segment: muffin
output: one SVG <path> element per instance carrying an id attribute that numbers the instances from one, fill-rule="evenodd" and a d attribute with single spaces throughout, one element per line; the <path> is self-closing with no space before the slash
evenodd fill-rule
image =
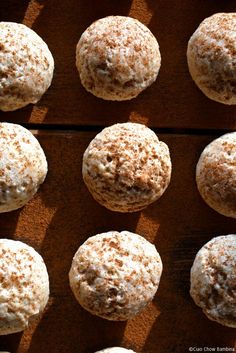
<path id="1" fill-rule="evenodd" d="M 216 139 L 207 146 L 202 153 L 198 162 L 196 170 L 196 180 L 198 189 L 205 202 L 216 211 L 225 216 L 229 217 L 236 218 L 236 143 L 236 132 L 232 132 L 224 135 Z"/>
<path id="2" fill-rule="evenodd" d="M 187 55 L 188 64 L 190 73 L 193 79 L 201 91 L 209 98 L 215 101 L 225 104 L 236 104 L 236 34 L 235 30 L 236 26 L 236 13 L 217 13 L 206 19 L 199 26 L 190 39 L 188 44 Z"/>
<path id="3" fill-rule="evenodd" d="M 158 42 L 148 28 L 137 20 L 129 17 L 119 16 L 109 16 L 98 20 L 90 25 L 81 36 L 76 48 L 76 65 L 80 76 L 81 82 L 85 89 L 100 98 L 107 100 L 120 101 L 133 99 L 156 80 L 161 64 L 161 59 Z"/>
<path id="4" fill-rule="evenodd" d="M 236 236 L 234 233 L 233 235 L 221 236 L 214 238 L 203 246 L 197 254 L 191 270 L 191 286 L 190 293 L 194 301 L 203 311 L 209 319 L 217 322 L 225 326 L 236 328 L 236 274 Z"/>
<path id="5" fill-rule="evenodd" d="M 96 315 L 108 320 L 112 320 L 121 321 L 131 319 L 142 310 L 153 298 L 158 288 L 159 283 L 162 271 L 162 264 L 161 259 L 155 247 L 144 238 L 136 234 L 126 231 L 119 232 L 115 231 L 99 234 L 88 239 L 82 244 L 74 256 L 69 274 L 70 284 L 72 290 L 77 300 L 83 308 Z"/>
<path id="6" fill-rule="evenodd" d="M 136 353 L 133 350 L 127 349 L 120 347 L 111 347 L 113 348 L 108 348 L 95 352 L 96 353 Z"/>
<path id="7" fill-rule="evenodd" d="M 168 147 L 165 143 L 160 141 L 153 131 L 141 124 L 133 123 L 124 123 L 122 124 L 116 124 L 105 129 L 96 136 L 90 143 L 84 154 L 83 161 L 83 175 L 84 181 L 92 195 L 100 204 L 113 211 L 124 212 L 132 212 L 141 210 L 161 197 L 169 184 L 171 175 L 171 161 Z"/>
<path id="8" fill-rule="evenodd" d="M 22 24 L 10 22 L 0 22 L 0 106 L 0 110 L 7 111 L 12 111 L 23 107 L 29 104 L 38 102 L 50 85 L 53 77 L 54 63 L 53 57 L 46 44 L 34 31 Z"/>
<path id="9" fill-rule="evenodd" d="M 19 125 L 8 123 L 0 123 L 0 213 L 14 210 L 19 208 L 26 204 L 34 195 L 37 191 L 39 187 L 43 182 L 47 173 L 47 163 L 45 155 L 37 139 L 33 136 L 31 132 Z"/>
<path id="10" fill-rule="evenodd" d="M 0 325 L 0 335 L 5 335 L 21 331 L 27 328 L 28 324 L 42 313 L 47 303 L 49 295 L 49 282 L 47 270 L 42 257 L 31 247 L 21 242 L 7 239 L 0 239 Z"/>

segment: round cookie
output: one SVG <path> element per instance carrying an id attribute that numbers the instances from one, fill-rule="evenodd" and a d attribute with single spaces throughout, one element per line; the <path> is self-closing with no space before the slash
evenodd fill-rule
<path id="1" fill-rule="evenodd" d="M 0 325 L 0 335 L 10 334 L 24 330 L 32 320 L 42 313 L 47 303 L 49 295 L 49 282 L 47 270 L 42 257 L 31 247 L 21 242 L 7 239 L 0 239 Z"/>
<path id="2" fill-rule="evenodd" d="M 92 236 L 80 246 L 73 259 L 69 275 L 71 289 L 81 306 L 93 314 L 109 320 L 115 320 L 120 321 L 130 319 L 140 312 L 153 298 L 158 288 L 162 270 L 162 264 L 161 259 L 155 247 L 144 238 L 136 234 L 126 231 L 119 232 L 113 231 Z"/>
<path id="3" fill-rule="evenodd" d="M 39 143 L 30 131 L 19 125 L 8 123 L 0 123 L 0 213 L 14 210 L 19 208 L 26 204 L 34 195 L 37 191 L 39 187 L 43 182 L 47 173 L 47 163 L 45 155 Z"/>
<path id="4" fill-rule="evenodd" d="M 85 89 L 100 98 L 107 100 L 113 100 L 120 101 L 133 99 L 156 80 L 161 64 L 161 59 L 158 42 L 151 32 L 147 27 L 137 20 L 129 17 L 121 16 L 109 16 L 98 20 L 90 25 L 81 36 L 76 48 L 76 65 L 80 76 L 81 82 Z"/>
<path id="5" fill-rule="evenodd" d="M 7 111 L 12 111 L 23 107 L 29 104 L 38 102 L 50 85 L 52 80 L 54 67 L 54 61 L 51 53 L 48 48 L 47 44 L 31 29 L 22 24 L 10 22 L 0 22 L 0 106 L 0 110 Z"/>
<path id="6" fill-rule="evenodd" d="M 198 189 L 205 202 L 216 211 L 225 216 L 236 218 L 236 132 L 223 135 L 211 142 L 203 151 L 197 164 L 196 171 L 196 180 Z"/>
<path id="7" fill-rule="evenodd" d="M 83 161 L 83 175 L 84 181 L 95 200 L 110 210 L 121 212 L 133 212 L 141 210 L 161 197 L 169 184 L 171 175 L 171 161 L 168 147 L 165 143 L 160 141 L 154 132 L 142 124 L 132 123 L 124 123 L 122 124 L 116 124 L 101 131 L 90 143 L 84 154 Z"/>
<path id="8" fill-rule="evenodd" d="M 111 347 L 113 348 L 108 348 L 95 352 L 96 353 L 136 353 L 133 350 L 127 349 L 120 347 Z"/>
<path id="9" fill-rule="evenodd" d="M 188 44 L 187 55 L 188 64 L 190 73 L 193 79 L 201 91 L 209 98 L 215 101 L 225 104 L 236 104 L 236 34 L 235 30 L 236 26 L 236 13 L 217 13 L 206 19 L 201 23 L 190 39 Z"/>
<path id="10" fill-rule="evenodd" d="M 209 319 L 217 322 L 225 326 L 236 328 L 236 291 L 235 287 L 236 279 L 236 236 L 234 233 L 233 235 L 221 236 L 214 238 L 203 246 L 197 254 L 191 269 L 191 286 L 190 293 L 194 301 L 203 311 Z"/>

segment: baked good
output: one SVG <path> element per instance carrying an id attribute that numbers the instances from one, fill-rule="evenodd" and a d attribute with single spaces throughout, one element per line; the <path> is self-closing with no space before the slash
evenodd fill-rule
<path id="1" fill-rule="evenodd" d="M 217 13 L 205 19 L 199 26 L 190 39 L 188 44 L 187 55 L 188 64 L 190 73 L 193 79 L 201 91 L 209 98 L 215 101 L 225 104 L 236 104 L 236 72 L 235 68 L 236 62 L 236 42 L 235 38 L 236 18 L 236 13 Z"/>
<path id="2" fill-rule="evenodd" d="M 96 353 L 136 353 L 132 350 L 120 347 L 110 347 L 112 348 L 108 348 L 95 352 Z"/>
<path id="3" fill-rule="evenodd" d="M 236 218 L 236 132 L 223 135 L 211 142 L 203 151 L 197 164 L 196 173 L 196 180 L 199 192 L 206 203 L 216 211 L 223 215 L 234 218 Z"/>
<path id="4" fill-rule="evenodd" d="M 48 48 L 47 44 L 31 29 L 20 23 L 6 22 L 0 22 L 0 106 L 0 110 L 7 111 L 12 111 L 23 107 L 29 104 L 38 102 L 50 85 L 52 80 L 54 67 L 54 61 L 51 53 Z"/>
<path id="5" fill-rule="evenodd" d="M 73 259 L 71 268 L 69 273 L 70 285 L 73 292 L 76 298 L 83 308 L 93 314 L 109 320 L 116 320 L 118 321 L 130 319 L 140 312 L 153 298 L 158 288 L 159 283 L 162 271 L 162 264 L 161 259 L 155 247 L 145 239 L 139 235 L 126 231 L 119 232 L 115 231 L 111 231 L 90 237 L 80 246 Z"/>
<path id="6" fill-rule="evenodd" d="M 80 76 L 81 82 L 85 89 L 100 98 L 107 100 L 114 100 L 118 101 L 129 100 L 134 98 L 156 80 L 161 64 L 161 59 L 158 42 L 151 32 L 147 27 L 137 20 L 129 17 L 121 16 L 109 16 L 98 20 L 90 25 L 83 33 L 76 47 L 76 65 Z"/>
<path id="7" fill-rule="evenodd" d="M 47 163 L 45 155 L 39 143 L 30 131 L 19 125 L 8 123 L 0 123 L 0 213 L 14 210 L 19 208 L 26 204 L 34 195 L 37 191 L 39 187 L 43 182 L 47 173 Z"/>
<path id="8" fill-rule="evenodd" d="M 49 295 L 49 282 L 47 270 L 44 262 L 41 256 L 31 247 L 21 242 L 7 239 L 0 239 L 0 335 L 10 334 L 24 330 L 32 320 L 42 313 L 47 303 Z"/>
<path id="9" fill-rule="evenodd" d="M 141 210 L 161 197 L 169 184 L 171 175 L 171 161 L 168 147 L 164 142 L 160 141 L 154 132 L 142 124 L 132 123 L 124 123 L 122 124 L 116 124 L 102 130 L 90 143 L 84 154 L 83 161 L 83 177 L 84 181 L 95 200 L 110 210 L 121 212 L 132 212 Z"/>
<path id="10" fill-rule="evenodd" d="M 197 254 L 191 269 L 191 286 L 190 293 L 194 301 L 203 311 L 209 319 L 217 322 L 225 326 L 236 328 L 236 286 L 236 235 L 234 234 L 224 236 L 219 236 L 214 238 L 203 246 Z"/>

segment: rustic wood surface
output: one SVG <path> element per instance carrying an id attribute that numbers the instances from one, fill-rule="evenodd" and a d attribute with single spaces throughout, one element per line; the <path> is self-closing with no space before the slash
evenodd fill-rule
<path id="1" fill-rule="evenodd" d="M 0 113 L 0 121 L 16 122 L 33 129 L 44 149 L 49 163 L 49 172 L 45 182 L 36 196 L 22 210 L 0 215 L 0 237 L 7 237 L 23 241 L 37 249 L 43 255 L 49 271 L 51 295 L 47 308 L 41 320 L 23 333 L 0 337 L 0 350 L 16 353 L 92 353 L 107 346 L 120 345 L 141 353 L 189 353 L 189 347 L 236 347 L 235 330 L 221 326 L 207 319 L 193 302 L 189 294 L 189 272 L 196 253 L 203 244 L 216 235 L 235 233 L 236 221 L 222 216 L 209 208 L 200 198 L 195 183 L 195 167 L 200 154 L 206 144 L 225 131 L 234 130 L 236 126 L 236 107 L 225 106 L 208 100 L 196 87 L 189 76 L 185 56 L 187 41 L 202 19 L 216 12 L 236 10 L 235 1 L 221 0 L 176 1 L 166 0 L 121 0 L 117 1 L 71 0 L 0 0 L 0 20 L 22 22 L 33 28 L 46 40 L 54 56 L 56 68 L 52 86 L 37 105 L 9 113 Z M 139 233 L 155 244 L 162 257 L 164 269 L 159 289 L 153 302 L 135 319 L 122 323 L 109 322 L 91 315 L 81 308 L 74 298 L 69 288 L 68 273 L 73 255 L 79 246 L 90 236 L 104 231 L 124 229 Z M 103 126 L 128 120 L 145 123 L 154 128 L 160 138 L 169 145 L 173 164 L 173 171 L 171 184 L 161 199 L 141 212 L 130 214 L 121 214 L 108 211 L 93 200 L 82 181 L 81 168 L 82 155 L 89 142 Z M 81 34 L 92 21 L 110 14 L 130 15 L 137 18 L 147 25 L 158 38 L 162 56 L 162 65 L 158 81 L 136 99 L 129 102 L 107 102 L 94 97 L 82 88 L 75 67 L 75 46 Z"/>
<path id="2" fill-rule="evenodd" d="M 187 353 L 190 346 L 208 346 L 233 347 L 235 343 L 235 330 L 223 327 L 208 320 L 194 304 L 189 295 L 189 273 L 195 254 L 202 245 L 216 235 L 227 234 L 235 232 L 236 221 L 219 215 L 204 204 L 196 189 L 194 171 L 200 152 L 213 136 L 158 135 L 170 148 L 173 165 L 173 173 L 171 183 L 163 197 L 144 211 L 132 214 L 120 214 L 108 211 L 93 200 L 82 181 L 81 170 L 82 154 L 90 140 L 95 136 L 95 132 L 38 132 L 38 137 L 46 153 L 49 164 L 49 173 L 45 182 L 36 197 L 21 210 L 0 215 L 0 237 L 9 237 L 24 241 L 39 250 L 46 262 L 50 278 L 51 295 L 48 308 L 37 327 L 27 330 L 23 333 L 0 338 L 0 347 L 13 353 L 40 353 L 44 352 L 57 353 L 92 353 L 98 349 L 113 345 L 122 345 L 144 353 Z M 155 244 L 163 259 L 164 269 L 159 290 L 152 304 L 141 315 L 126 323 L 116 323 L 97 318 L 84 311 L 75 300 L 69 288 L 68 273 L 73 255 L 81 243 L 92 235 L 113 229 L 118 230 L 125 229 L 139 233 Z"/>
<path id="3" fill-rule="evenodd" d="M 227 106 L 211 101 L 202 94 L 193 82 L 188 71 L 186 59 L 186 50 L 188 40 L 199 24 L 204 18 L 216 12 L 223 11 L 235 11 L 236 7 L 235 0 L 177 0 L 121 0 L 117 1 L 103 0 L 98 1 L 89 0 L 0 0 L 0 20 L 22 22 L 31 27 L 47 42 L 54 56 L 56 68 L 52 86 L 39 103 L 35 106 L 30 106 L 16 112 L 0 114 L 0 120 L 49 124 L 100 125 L 109 125 L 116 122 L 123 122 L 128 120 L 144 122 L 150 126 L 176 128 L 209 128 L 234 129 L 236 125 L 236 107 Z M 98 99 L 82 88 L 75 65 L 75 47 L 81 34 L 94 20 L 111 14 L 128 15 L 138 18 L 150 28 L 159 41 L 162 58 L 162 66 L 157 81 L 137 98 L 128 102 L 109 102 Z"/>

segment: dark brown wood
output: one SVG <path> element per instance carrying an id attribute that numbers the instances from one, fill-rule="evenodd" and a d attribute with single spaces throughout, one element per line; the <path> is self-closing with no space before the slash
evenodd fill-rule
<path id="1" fill-rule="evenodd" d="M 0 337 L 0 350 L 6 350 L 12 353 L 40 353 L 44 352 L 57 353 L 91 353 L 106 346 L 119 345 L 144 353 L 187 353 L 190 346 L 201 347 L 235 347 L 235 330 L 223 327 L 208 320 L 194 304 L 189 294 L 189 272 L 196 253 L 203 244 L 214 236 L 236 232 L 236 220 L 221 216 L 207 206 L 199 196 L 195 183 L 195 168 L 199 155 L 206 144 L 212 140 L 213 136 L 158 135 L 169 145 L 173 164 L 173 172 L 171 184 L 161 199 L 141 212 L 130 214 L 121 214 L 108 211 L 93 200 L 82 181 L 81 168 L 82 155 L 86 147 L 97 132 L 38 132 L 38 137 L 46 153 L 49 164 L 49 172 L 45 182 L 34 199 L 22 209 L 18 211 L 0 215 L 0 237 L 7 237 L 24 241 L 37 249 L 43 256 L 49 270 L 51 295 L 47 310 L 37 325 L 21 334 Z M 134 319 L 124 323 L 109 322 L 91 315 L 81 308 L 74 298 L 69 287 L 68 274 L 72 258 L 76 250 L 89 236 L 112 229 L 119 230 L 125 229 L 139 233 L 155 244 L 162 257 L 164 269 L 160 287 L 154 300 L 142 313 Z"/>
<path id="2" fill-rule="evenodd" d="M 195 165 L 204 146 L 225 130 L 236 129 L 236 107 L 225 106 L 211 101 L 200 92 L 190 78 L 186 60 L 186 50 L 188 39 L 203 19 L 213 13 L 236 11 L 235 0 L 178 0 L 121 0 L 117 1 L 101 0 L 0 0 L 0 20 L 22 22 L 31 27 L 47 42 L 54 56 L 56 68 L 52 86 L 37 105 L 8 113 L 0 112 L 0 121 L 37 124 L 40 128 L 51 126 L 51 131 L 38 130 L 37 135 L 47 155 L 49 166 L 47 179 L 34 199 L 21 210 L 0 215 L 0 238 L 7 237 L 24 241 L 35 248 L 43 255 L 49 271 L 51 295 L 47 309 L 42 318 L 24 333 L 0 337 L 0 349 L 15 353 L 90 353 L 109 346 L 121 345 L 141 353 L 189 353 L 189 347 L 236 347 L 235 330 L 223 327 L 207 319 L 193 302 L 189 294 L 189 272 L 196 253 L 203 244 L 216 235 L 235 233 L 236 221 L 219 215 L 205 204 L 198 194 L 195 183 Z M 77 249 L 89 236 L 112 229 L 117 230 L 128 230 L 139 233 L 155 244 L 162 257 L 164 269 L 159 290 L 153 302 L 136 318 L 124 323 L 111 322 L 92 316 L 79 306 L 69 288 L 68 273 L 73 255 Z M 170 186 L 162 198 L 142 212 L 131 214 L 122 214 L 110 212 L 95 202 L 88 192 L 82 180 L 81 164 L 83 152 L 100 127 L 129 120 L 143 123 L 156 128 L 168 128 L 179 135 L 173 134 L 159 135 L 170 147 L 173 165 L 173 173 Z M 107 102 L 92 96 L 81 86 L 75 66 L 75 46 L 81 34 L 94 20 L 111 14 L 132 16 L 147 24 L 159 41 L 162 58 L 162 66 L 157 81 L 136 99 L 128 102 Z M 74 130 L 92 130 L 84 132 Z M 186 131 L 192 135 L 183 135 Z M 61 131 L 56 131 L 58 124 Z M 208 128 L 213 135 L 207 133 Z"/>
<path id="3" fill-rule="evenodd" d="M 211 101 L 200 92 L 191 79 L 188 71 L 186 59 L 186 50 L 188 39 L 203 19 L 216 12 L 224 12 L 235 11 L 236 7 L 234 0 L 200 0 L 196 1 L 184 0 L 175 1 L 171 0 L 123 0 L 115 1 L 103 0 L 99 1 L 89 0 L 20 0 L 0 0 L 0 20 L 22 22 L 34 29 L 48 44 L 54 56 L 56 68 L 52 86 L 39 103 L 35 106 L 29 106 L 21 110 L 10 113 L 0 113 L 0 120 L 49 124 L 100 125 L 109 125 L 116 122 L 124 122 L 128 120 L 147 123 L 149 126 L 179 128 L 207 128 L 236 129 L 236 107 L 227 106 Z M 75 65 L 75 46 L 81 34 L 94 20 L 111 14 L 118 15 L 128 15 L 138 18 L 150 28 L 159 41 L 162 58 L 162 65 L 159 76 L 156 82 L 136 99 L 126 102 L 108 102 L 97 98 L 86 92 L 81 85 Z"/>

